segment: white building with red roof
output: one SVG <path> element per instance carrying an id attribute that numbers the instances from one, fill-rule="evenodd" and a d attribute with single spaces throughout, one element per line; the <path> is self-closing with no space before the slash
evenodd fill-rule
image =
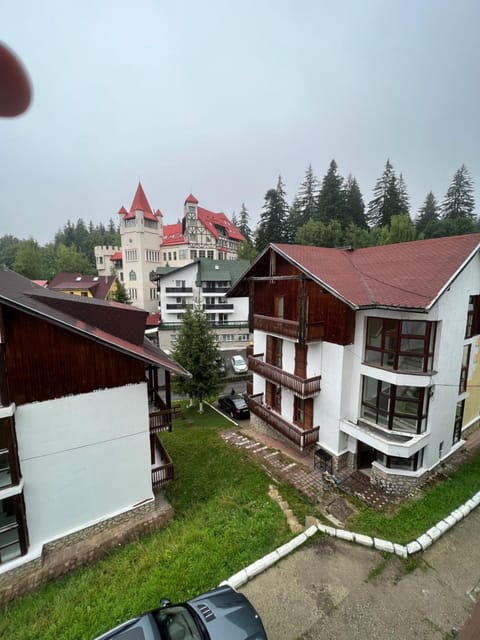
<path id="1" fill-rule="evenodd" d="M 254 343 L 248 362 L 254 379 L 249 389 L 249 406 L 254 419 L 300 449 L 316 446 L 316 460 L 325 470 L 344 478 L 350 472 L 365 474 L 371 483 L 393 493 L 407 493 L 463 444 L 469 432 L 478 426 L 480 411 L 480 233 L 352 250 L 278 244 L 270 245 L 231 290 L 227 296 L 250 296 L 250 330 L 254 332 Z"/>
<path id="2" fill-rule="evenodd" d="M 176 268 L 182 267 L 199 258 L 208 258 L 214 260 L 236 260 L 238 246 L 245 239 L 224 213 L 215 213 L 201 207 L 197 199 L 191 193 L 184 201 L 183 221 L 173 224 L 163 224 L 163 215 L 159 209 L 153 211 L 149 203 L 140 181 L 129 211 L 122 206 L 119 211 L 120 223 L 121 247 L 95 247 L 95 253 L 98 275 L 109 275 L 113 269 L 125 286 L 133 304 L 151 312 L 157 311 L 158 307 L 156 286 L 150 281 L 150 273 L 160 267 L 168 266 Z"/>

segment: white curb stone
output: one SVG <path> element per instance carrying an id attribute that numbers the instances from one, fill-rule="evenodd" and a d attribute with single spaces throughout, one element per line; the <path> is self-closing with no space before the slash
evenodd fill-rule
<path id="1" fill-rule="evenodd" d="M 406 558 L 408 557 L 408 552 L 406 547 L 405 546 L 394 543 L 394 546 L 395 554 L 399 556 L 399 557 Z"/>
<path id="2" fill-rule="evenodd" d="M 452 511 L 450 515 L 458 522 L 463 519 L 464 515 L 460 509 L 454 509 L 456 510 Z"/>
<path id="3" fill-rule="evenodd" d="M 375 548 L 381 551 L 389 552 L 390 553 L 394 553 L 395 551 L 394 544 L 391 542 L 386 540 L 375 538 L 373 540 Z"/>
<path id="4" fill-rule="evenodd" d="M 432 545 L 433 541 L 431 537 L 425 534 L 421 535 L 418 539 L 417 537 L 417 541 L 421 546 L 423 550 L 424 550 L 430 546 Z"/>
<path id="5" fill-rule="evenodd" d="M 457 520 L 450 514 L 444 518 L 444 522 L 445 522 L 450 526 L 448 527 L 453 527 L 457 522 Z"/>
<path id="6" fill-rule="evenodd" d="M 313 525 L 311 526 L 303 532 L 306 537 L 308 538 L 313 536 L 314 535 L 318 532 L 318 529 L 316 525 Z"/>
<path id="7" fill-rule="evenodd" d="M 317 526 L 319 531 L 329 535 L 333 537 L 336 537 L 337 533 L 337 529 L 336 528 L 327 525 L 319 524 Z"/>
<path id="8" fill-rule="evenodd" d="M 465 517 L 470 513 L 471 509 L 467 502 L 466 504 L 461 505 L 458 509 L 463 515 Z"/>
<path id="9" fill-rule="evenodd" d="M 452 524 L 449 523 L 445 520 L 441 520 L 435 525 L 437 529 L 439 529 L 442 535 L 451 528 Z"/>
<path id="10" fill-rule="evenodd" d="M 369 536 L 361 534 L 355 533 L 354 536 L 354 540 L 359 544 L 370 547 L 373 547 L 373 539 Z"/>
<path id="11" fill-rule="evenodd" d="M 344 540 L 353 542 L 355 534 L 349 531 L 342 529 L 337 529 L 336 532 L 336 537 Z"/>
<path id="12" fill-rule="evenodd" d="M 420 545 L 418 541 L 415 540 L 407 544 L 406 548 L 408 555 L 412 555 L 422 550 L 422 546 Z"/>
<path id="13" fill-rule="evenodd" d="M 426 531 L 426 535 L 428 535 L 434 541 L 441 537 L 442 533 L 440 529 L 436 526 L 432 526 L 429 530 Z"/>

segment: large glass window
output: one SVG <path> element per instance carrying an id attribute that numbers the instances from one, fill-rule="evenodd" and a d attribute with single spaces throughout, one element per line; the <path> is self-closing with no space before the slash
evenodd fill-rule
<path id="1" fill-rule="evenodd" d="M 468 345 L 464 345 L 461 369 L 459 385 L 459 393 L 463 393 L 467 390 L 468 372 L 470 356 L 471 346 L 469 343 Z"/>
<path id="2" fill-rule="evenodd" d="M 365 362 L 387 369 L 401 371 L 427 372 L 433 370 L 433 361 L 435 342 L 436 324 L 431 322 L 412 320 L 398 320 L 383 318 L 367 318 L 367 325 L 365 355 Z"/>
<path id="3" fill-rule="evenodd" d="M 417 433 L 422 433 L 426 428 L 428 405 L 428 389 L 417 387 L 392 385 L 386 382 L 367 377 L 363 377 L 363 383 L 361 417 L 387 429 L 394 431 L 412 434 Z"/>
<path id="4" fill-rule="evenodd" d="M 16 451 L 14 427 L 11 418 L 5 418 L 0 420 L 0 488 L 19 483 L 19 474 L 18 461 Z"/>
<path id="5" fill-rule="evenodd" d="M 423 461 L 423 449 L 408 458 L 404 458 L 396 456 L 389 456 L 377 451 L 376 454 L 376 461 L 385 467 L 391 469 L 414 471 L 422 467 Z"/>
<path id="6" fill-rule="evenodd" d="M 453 432 L 452 445 L 457 443 L 460 440 L 461 436 L 465 403 L 464 399 L 463 401 L 458 402 L 456 406 L 456 412 L 455 419 L 454 428 Z"/>

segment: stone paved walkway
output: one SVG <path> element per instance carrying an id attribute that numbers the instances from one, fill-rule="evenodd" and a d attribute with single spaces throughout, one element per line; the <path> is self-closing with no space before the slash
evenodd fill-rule
<path id="1" fill-rule="evenodd" d="M 329 490 L 329 483 L 325 481 L 322 471 L 313 468 L 313 456 L 296 452 L 284 443 L 262 433 L 258 433 L 251 429 L 231 429 L 221 433 L 223 440 L 229 444 L 243 449 L 263 464 L 267 470 L 271 470 L 274 475 L 291 484 L 313 502 L 318 502 L 324 492 Z M 338 491 L 355 496 L 367 504 L 379 510 L 383 510 L 400 502 L 401 498 L 383 493 L 370 484 L 368 476 L 360 471 L 348 470 L 338 475 L 337 482 L 332 478 L 331 489 L 332 495 L 338 495 Z M 439 466 L 436 473 L 430 482 L 434 482 L 438 479 L 449 475 L 471 456 L 480 450 L 480 428 L 469 435 L 464 447 L 449 458 L 446 462 Z"/>

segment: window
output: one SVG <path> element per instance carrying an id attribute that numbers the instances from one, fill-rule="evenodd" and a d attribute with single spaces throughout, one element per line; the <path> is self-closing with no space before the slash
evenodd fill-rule
<path id="1" fill-rule="evenodd" d="M 367 318 L 367 324 L 365 354 L 365 362 L 385 369 L 424 372 L 431 371 L 433 367 L 436 327 L 435 323 L 424 321 L 400 320 L 381 318 Z"/>
<path id="2" fill-rule="evenodd" d="M 464 399 L 463 401 L 458 402 L 456 406 L 456 411 L 452 441 L 452 445 L 453 445 L 460 441 L 462 428 L 465 403 Z"/>
<path id="3" fill-rule="evenodd" d="M 12 485 L 18 483 L 20 478 L 16 448 L 16 442 L 13 418 L 5 418 L 0 420 L 0 488 Z"/>
<path id="4" fill-rule="evenodd" d="M 424 432 L 426 428 L 428 408 L 428 388 L 392 385 L 388 383 L 364 376 L 363 383 L 361 417 L 389 430 L 412 434 Z"/>
<path id="5" fill-rule="evenodd" d="M 188 259 L 188 251 L 184 249 L 180 249 L 182 250 L 179 250 L 179 260 L 184 260 Z"/>
<path id="6" fill-rule="evenodd" d="M 157 292 L 156 288 L 150 288 L 150 300 L 156 300 L 157 298 Z"/>
<path id="7" fill-rule="evenodd" d="M 221 324 L 223 324 L 227 322 L 228 320 L 228 315 L 224 313 L 219 313 L 218 316 L 218 322 Z"/>
<path id="8" fill-rule="evenodd" d="M 165 252 L 163 252 L 163 260 L 166 261 L 167 261 L 167 253 Z"/>
<path id="9" fill-rule="evenodd" d="M 176 280 L 175 283 L 175 287 L 178 288 L 185 288 L 186 281 L 184 280 Z"/>
<path id="10" fill-rule="evenodd" d="M 465 337 L 469 338 L 480 334 L 480 295 L 470 296 L 467 317 L 467 321 Z"/>
<path id="11" fill-rule="evenodd" d="M 214 256 L 214 252 L 212 250 L 208 250 L 207 253 L 207 257 L 208 259 L 212 259 L 213 261 Z"/>
<path id="12" fill-rule="evenodd" d="M 98 260 L 98 264 L 102 265 L 103 263 L 103 257 L 100 256 L 96 259 Z"/>
<path id="13" fill-rule="evenodd" d="M 267 335 L 267 347 L 266 362 L 275 366 L 281 369 L 282 367 L 282 351 L 283 343 L 282 339 Z"/>
<path id="14" fill-rule="evenodd" d="M 190 253 L 190 259 L 196 259 L 197 257 L 197 251 L 195 250 L 191 250 Z"/>
<path id="15" fill-rule="evenodd" d="M 177 253 L 175 250 L 173 253 L 173 260 L 176 261 L 177 259 Z"/>
<path id="16" fill-rule="evenodd" d="M 136 281 L 136 275 L 135 271 L 131 270 L 129 273 L 129 280 L 132 281 Z"/>
<path id="17" fill-rule="evenodd" d="M 469 343 L 468 345 L 464 345 L 463 352 L 462 362 L 460 375 L 459 390 L 460 394 L 467 390 L 468 372 L 470 357 L 471 346 Z"/>
<path id="18" fill-rule="evenodd" d="M 199 250 L 199 258 L 205 258 L 205 250 Z"/>
<path id="19" fill-rule="evenodd" d="M 137 300 L 137 289 L 135 288 L 129 288 L 128 291 L 128 293 L 130 300 Z"/>
<path id="20" fill-rule="evenodd" d="M 415 471 L 422 467 L 423 463 L 423 449 L 408 458 L 404 458 L 396 456 L 388 456 L 376 450 L 376 462 L 387 468 L 400 470 Z"/>
<path id="21" fill-rule="evenodd" d="M 3 563 L 25 554 L 27 550 L 27 544 L 26 533 L 24 525 L 24 516 L 23 501 L 21 496 L 14 496 L 0 500 L 0 563 Z"/>
<path id="22" fill-rule="evenodd" d="M 305 429 L 311 429 L 313 425 L 313 398 L 303 399 L 297 396 L 294 396 L 294 411 L 293 422 Z"/>

